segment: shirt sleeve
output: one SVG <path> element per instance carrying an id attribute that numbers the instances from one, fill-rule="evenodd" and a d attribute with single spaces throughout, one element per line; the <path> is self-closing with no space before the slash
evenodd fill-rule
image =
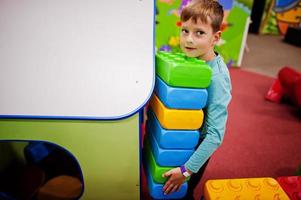
<path id="1" fill-rule="evenodd" d="M 208 88 L 208 102 L 206 108 L 206 114 L 204 124 L 203 131 L 206 135 L 204 139 L 190 158 L 185 164 L 185 167 L 194 173 L 198 173 L 197 172 L 213 153 L 221 144 L 224 136 L 226 123 L 228 115 L 227 107 L 231 99 L 231 85 L 230 78 L 228 73 L 218 73 L 213 75 L 211 84 Z"/>

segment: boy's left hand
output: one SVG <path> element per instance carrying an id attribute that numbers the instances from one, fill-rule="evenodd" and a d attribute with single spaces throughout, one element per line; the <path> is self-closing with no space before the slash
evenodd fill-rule
<path id="1" fill-rule="evenodd" d="M 186 178 L 185 177 L 182 173 L 180 168 L 178 167 L 170 170 L 163 174 L 163 177 L 169 177 L 168 181 L 165 184 L 163 188 L 164 194 L 169 194 L 176 191 L 179 191 L 182 185 L 185 181 Z"/>

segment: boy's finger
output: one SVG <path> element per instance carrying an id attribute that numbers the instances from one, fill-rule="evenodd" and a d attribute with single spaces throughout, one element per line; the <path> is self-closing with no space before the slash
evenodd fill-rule
<path id="1" fill-rule="evenodd" d="M 179 185 L 177 191 L 181 191 L 180 190 L 182 186 L 182 185 L 183 184 Z"/>
<path id="2" fill-rule="evenodd" d="M 174 186 L 175 185 L 171 183 L 164 192 L 165 195 L 169 194 L 171 190 Z"/>
<path id="3" fill-rule="evenodd" d="M 177 185 L 175 185 L 170 192 L 171 193 L 175 192 L 175 190 L 176 192 L 179 186 Z"/>
<path id="4" fill-rule="evenodd" d="M 169 186 L 171 183 L 171 181 L 169 179 L 165 184 L 163 188 L 164 193 L 165 191 Z"/>
<path id="5" fill-rule="evenodd" d="M 167 177 L 171 175 L 171 170 L 170 170 L 166 172 L 161 176 L 166 177 Z"/>

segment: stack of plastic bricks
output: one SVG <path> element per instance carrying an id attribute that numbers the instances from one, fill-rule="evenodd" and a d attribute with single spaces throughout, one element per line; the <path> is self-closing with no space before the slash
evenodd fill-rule
<path id="1" fill-rule="evenodd" d="M 268 200 L 288 200 L 290 199 L 279 183 L 273 178 L 267 178 L 256 178 L 234 179 L 208 180 L 205 184 L 204 194 L 205 200 L 228 199 L 244 199 L 261 200 L 259 199 Z"/>
<path id="2" fill-rule="evenodd" d="M 158 52 L 156 56 L 156 77 L 155 92 L 152 97 L 148 111 L 148 118 L 146 126 L 146 131 L 147 135 L 145 140 L 144 151 L 145 170 L 147 178 L 149 193 L 155 199 L 176 199 L 181 198 L 187 193 L 187 181 L 183 184 L 180 190 L 167 195 L 163 194 L 163 187 L 168 178 L 162 178 L 162 174 L 171 169 L 185 164 L 185 163 L 194 152 L 199 141 L 200 135 L 199 130 L 203 123 L 204 118 L 204 114 L 202 110 L 205 106 L 207 102 L 207 88 L 210 84 L 212 72 L 211 69 L 205 62 L 195 58 L 190 58 L 180 53 L 176 53 Z"/>

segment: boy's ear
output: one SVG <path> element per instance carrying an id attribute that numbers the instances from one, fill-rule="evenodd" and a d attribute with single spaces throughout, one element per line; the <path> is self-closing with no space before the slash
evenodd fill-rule
<path id="1" fill-rule="evenodd" d="M 220 30 L 216 32 L 215 32 L 213 40 L 214 45 L 216 45 L 217 44 L 221 37 L 221 31 Z"/>

